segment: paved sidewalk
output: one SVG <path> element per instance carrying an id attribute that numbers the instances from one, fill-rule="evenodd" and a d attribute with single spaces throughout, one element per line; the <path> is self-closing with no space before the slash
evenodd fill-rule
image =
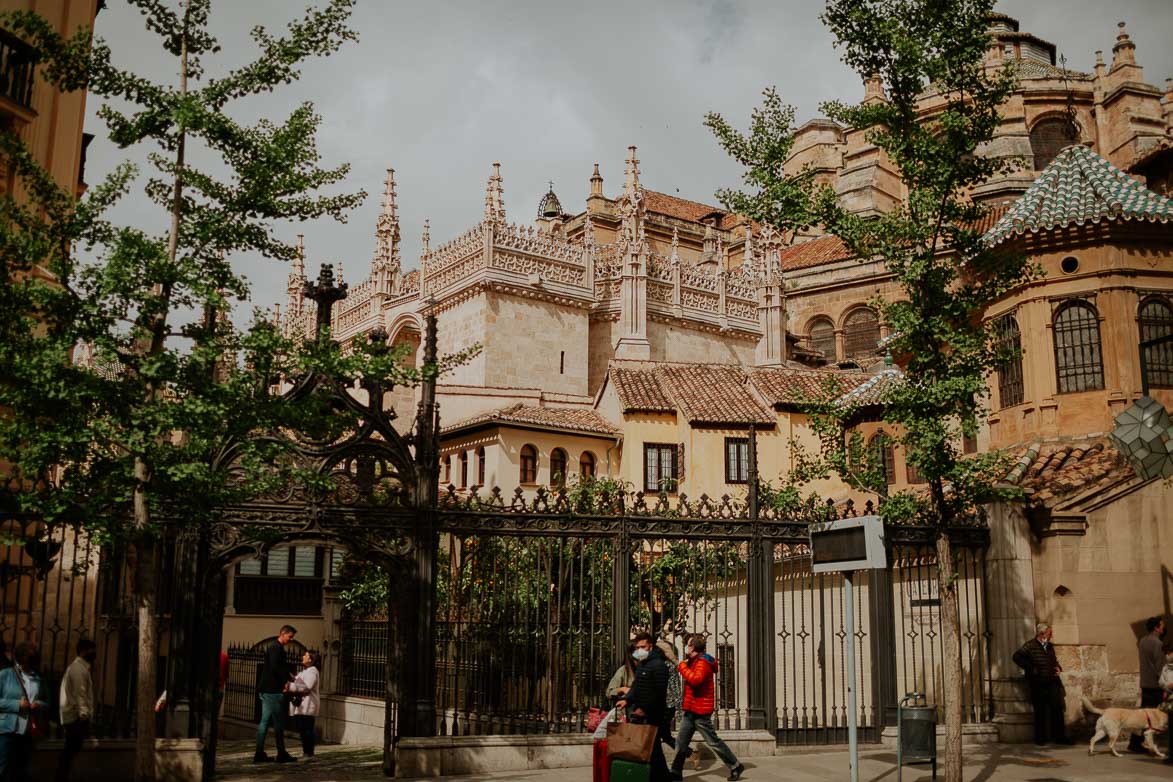
<path id="1" fill-rule="evenodd" d="M 1032 746 L 992 746 L 970 748 L 966 755 L 966 781 L 971 782 L 1139 782 L 1173 778 L 1173 769 L 1148 756 L 1126 754 L 1118 759 L 1103 750 L 1094 757 L 1088 757 L 1085 743 L 1074 747 L 1038 750 Z M 314 760 L 287 765 L 252 765 L 252 745 L 245 742 L 224 742 L 218 760 L 217 779 L 226 782 L 275 782 L 280 779 L 301 782 L 372 782 L 385 779 L 380 773 L 381 753 L 378 749 L 331 745 L 321 746 Z M 746 759 L 746 782 L 777 780 L 788 782 L 840 781 L 848 779 L 847 753 L 838 747 L 833 750 L 793 752 L 770 758 Z M 458 782 L 476 782 L 480 780 L 518 780 L 522 782 L 590 782 L 590 767 L 535 771 L 520 771 L 438 778 Z M 896 782 L 895 752 L 869 749 L 861 754 L 860 782 Z M 709 759 L 698 772 L 688 765 L 684 779 L 699 782 L 718 782 L 726 778 L 727 772 L 719 762 Z M 902 779 L 911 782 L 926 782 L 931 778 L 927 766 L 905 767 Z"/>

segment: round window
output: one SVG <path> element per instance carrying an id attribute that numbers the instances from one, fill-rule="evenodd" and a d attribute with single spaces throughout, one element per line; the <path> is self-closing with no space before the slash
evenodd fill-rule
<path id="1" fill-rule="evenodd" d="M 1065 258 L 1061 262 L 1061 268 L 1064 273 L 1069 274 L 1075 273 L 1079 267 L 1079 261 L 1074 257 L 1070 256 Z"/>

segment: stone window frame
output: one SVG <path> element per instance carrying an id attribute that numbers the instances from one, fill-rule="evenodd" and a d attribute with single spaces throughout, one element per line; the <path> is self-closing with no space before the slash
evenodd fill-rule
<path id="1" fill-rule="evenodd" d="M 868 450 L 878 457 L 877 460 L 887 486 L 892 486 L 896 484 L 895 450 L 893 441 L 886 431 L 880 428 L 868 441 Z"/>
<path id="2" fill-rule="evenodd" d="M 807 338 L 811 349 L 820 351 L 830 364 L 838 361 L 837 350 L 836 328 L 833 319 L 825 315 L 820 315 L 811 319 L 807 328 Z M 821 326 L 829 327 L 829 337 L 820 339 L 828 344 L 829 350 L 825 351 L 819 348 L 815 338 L 815 329 Z"/>
<path id="3" fill-rule="evenodd" d="M 486 468 L 485 450 L 484 446 L 478 446 L 475 452 L 477 463 L 477 486 L 485 486 Z"/>
<path id="4" fill-rule="evenodd" d="M 849 360 L 867 357 L 874 357 L 875 353 L 878 348 L 881 335 L 880 317 L 874 308 L 867 306 L 857 306 L 849 310 L 843 317 L 843 360 Z M 870 316 L 871 324 L 863 325 L 860 316 L 864 315 Z M 874 339 L 871 338 L 874 331 Z"/>

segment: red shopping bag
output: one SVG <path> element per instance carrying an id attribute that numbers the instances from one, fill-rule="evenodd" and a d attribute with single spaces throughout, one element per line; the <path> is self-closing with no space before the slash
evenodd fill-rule
<path id="1" fill-rule="evenodd" d="M 610 766 L 611 760 L 607 752 L 607 739 L 595 740 L 593 744 L 592 782 L 609 782 L 610 778 Z"/>

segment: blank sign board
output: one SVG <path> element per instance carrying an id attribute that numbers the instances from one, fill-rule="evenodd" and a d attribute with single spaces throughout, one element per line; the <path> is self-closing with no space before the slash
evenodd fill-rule
<path id="1" fill-rule="evenodd" d="M 836 572 L 885 568 L 887 564 L 883 536 L 883 524 L 878 516 L 873 515 L 833 521 L 812 525 L 810 531 L 810 544 L 812 555 L 812 572 Z"/>

